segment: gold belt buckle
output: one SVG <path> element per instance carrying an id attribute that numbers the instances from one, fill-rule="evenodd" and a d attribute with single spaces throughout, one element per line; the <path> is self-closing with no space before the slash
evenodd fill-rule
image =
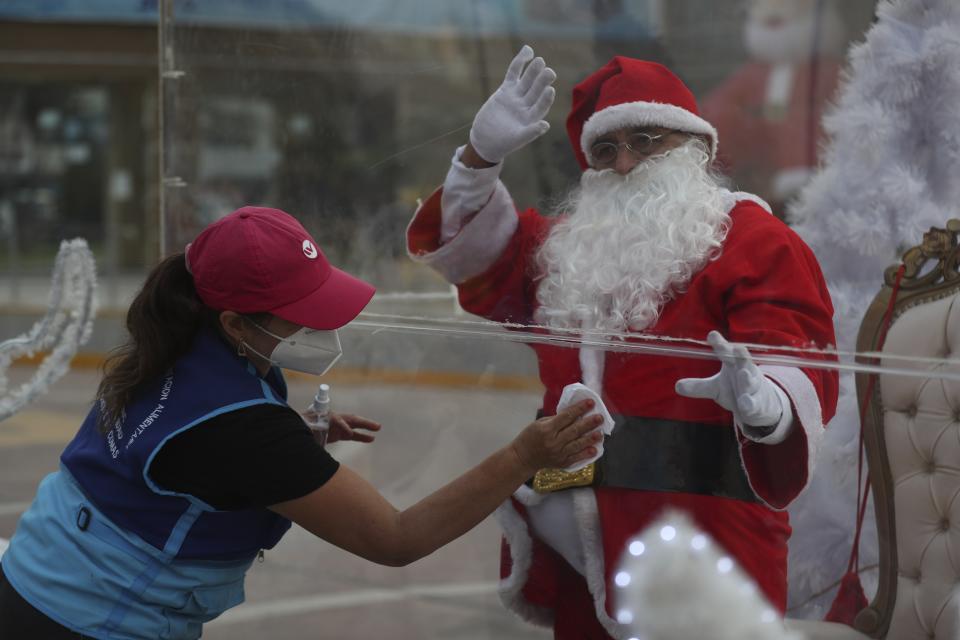
<path id="1" fill-rule="evenodd" d="M 563 469 L 551 468 L 540 469 L 536 473 L 533 480 L 533 489 L 538 493 L 548 493 L 574 487 L 591 486 L 595 477 L 595 463 L 591 463 L 578 470 L 571 472 Z"/>

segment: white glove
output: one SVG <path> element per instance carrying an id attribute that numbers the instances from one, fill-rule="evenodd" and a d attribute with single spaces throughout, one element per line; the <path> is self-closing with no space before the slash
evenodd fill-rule
<path id="1" fill-rule="evenodd" d="M 548 131 L 549 125 L 544 119 L 555 97 L 555 91 L 551 84 L 556 78 L 555 72 L 547 66 L 541 57 L 534 58 L 532 47 L 525 45 L 508 66 L 503 83 L 484 104 L 476 114 L 469 136 L 472 146 L 483 159 L 491 163 L 499 163 L 510 153 L 528 144 Z"/>
<path id="2" fill-rule="evenodd" d="M 751 440 L 765 444 L 776 444 L 783 441 L 789 433 L 793 422 L 793 415 L 789 399 L 780 387 L 764 375 L 752 360 L 747 349 L 741 345 L 732 345 L 718 332 L 712 330 L 706 339 L 722 363 L 721 371 L 708 378 L 687 378 L 677 381 L 675 388 L 678 394 L 689 397 L 711 399 L 725 409 L 731 411 L 744 436 Z"/>

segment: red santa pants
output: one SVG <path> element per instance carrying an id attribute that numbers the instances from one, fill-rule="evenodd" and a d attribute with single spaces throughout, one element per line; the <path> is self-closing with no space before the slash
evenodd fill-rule
<path id="1" fill-rule="evenodd" d="M 565 561 L 559 561 L 557 569 L 557 588 L 554 624 L 554 640 L 612 640 L 596 617 L 594 601 L 588 589 L 585 579 Z"/>

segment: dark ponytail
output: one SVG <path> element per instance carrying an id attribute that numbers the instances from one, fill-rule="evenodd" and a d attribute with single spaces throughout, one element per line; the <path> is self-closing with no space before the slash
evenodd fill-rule
<path id="1" fill-rule="evenodd" d="M 196 293 L 192 276 L 187 270 L 184 253 L 177 253 L 163 260 L 149 274 L 142 288 L 129 307 L 126 318 L 126 325 L 129 335 L 127 342 L 110 352 L 104 365 L 104 375 L 97 390 L 97 400 L 100 404 L 99 430 L 105 434 L 123 414 L 124 408 L 144 385 L 158 378 L 171 368 L 177 359 L 187 352 L 200 328 L 218 326 L 218 312 L 204 305 Z"/>

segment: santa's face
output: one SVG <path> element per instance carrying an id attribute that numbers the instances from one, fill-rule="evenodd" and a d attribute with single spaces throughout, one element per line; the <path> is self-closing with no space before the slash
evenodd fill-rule
<path id="1" fill-rule="evenodd" d="M 554 328 L 597 329 L 609 334 L 644 330 L 654 325 L 664 304 L 681 292 L 690 279 L 718 254 L 729 226 L 725 193 L 708 170 L 710 157 L 705 145 L 695 137 L 666 153 L 648 158 L 624 176 L 611 169 L 585 171 L 579 186 L 564 205 L 565 217 L 555 224 L 536 257 L 542 277 L 537 290 L 538 306 L 536 321 Z"/>
<path id="2" fill-rule="evenodd" d="M 754 58 L 771 63 L 799 63 L 808 59 L 813 53 L 838 55 L 846 45 L 843 26 L 835 7 L 827 1 L 818 15 L 816 0 L 750 0 L 748 4 L 747 21 L 745 25 L 745 40 L 748 51 Z"/>

